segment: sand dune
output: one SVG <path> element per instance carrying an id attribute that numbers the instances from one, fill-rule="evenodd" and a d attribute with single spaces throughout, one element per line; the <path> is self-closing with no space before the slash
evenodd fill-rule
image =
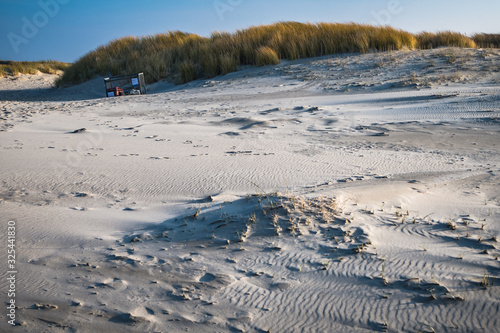
<path id="1" fill-rule="evenodd" d="M 441 49 L 424 51 L 337 56 L 289 62 L 273 67 L 249 68 L 224 76 L 177 86 L 166 83 L 151 84 L 148 95 L 104 98 L 101 78 L 67 89 L 50 89 L 54 76 L 44 75 L 0 79 L 1 148 L 0 215 L 3 222 L 15 221 L 17 230 L 16 328 L 2 320 L 1 331 L 159 332 L 499 332 L 500 294 L 498 287 L 500 218 L 499 52 L 494 50 Z M 3 269 L 0 286 L 3 293 L 10 288 Z"/>

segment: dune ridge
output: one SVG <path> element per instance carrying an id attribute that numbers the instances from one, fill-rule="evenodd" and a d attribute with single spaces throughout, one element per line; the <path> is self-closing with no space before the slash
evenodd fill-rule
<path id="1" fill-rule="evenodd" d="M 448 31 L 438 32 L 425 32 L 414 34 L 388 26 L 376 26 L 352 23 L 320 23 L 281 22 L 273 24 L 249 27 L 232 33 L 226 32 L 213 32 L 209 38 L 177 31 L 142 37 L 129 36 L 117 39 L 84 55 L 65 71 L 64 75 L 57 81 L 57 85 L 79 84 L 96 76 L 121 75 L 144 71 L 146 80 L 150 83 L 165 79 L 178 83 L 185 83 L 196 79 L 211 78 L 236 71 L 242 66 L 250 65 L 254 66 L 275 65 L 281 60 L 292 60 L 343 53 L 361 53 L 408 49 L 426 49 L 442 47 L 453 47 L 476 48 L 476 39 L 482 47 L 498 47 L 498 35 L 490 34 L 476 34 L 471 38 L 460 33 Z"/>

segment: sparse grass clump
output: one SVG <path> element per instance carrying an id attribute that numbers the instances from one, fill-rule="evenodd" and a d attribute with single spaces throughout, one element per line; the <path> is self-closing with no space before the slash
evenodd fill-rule
<path id="1" fill-rule="evenodd" d="M 495 282 L 496 278 L 495 277 L 491 277 L 487 272 L 485 272 L 480 281 L 480 285 L 483 286 L 486 290 L 489 286 L 493 286 Z"/>
<path id="2" fill-rule="evenodd" d="M 30 61 L 24 61 L 20 62 L 12 61 L 0 61 L 0 76 L 6 76 L 11 75 L 13 76 L 21 74 L 36 74 L 39 72 L 50 74 L 57 74 L 61 71 L 63 71 L 72 64 L 51 60 L 47 60 L 45 61 L 38 61 L 34 62 Z"/>
<path id="3" fill-rule="evenodd" d="M 436 33 L 427 32 L 423 32 L 416 35 L 416 38 L 418 42 L 418 48 L 423 49 L 431 49 L 444 46 L 451 47 L 472 48 L 476 48 L 476 43 L 470 38 L 460 33 L 449 31 L 445 31 Z"/>

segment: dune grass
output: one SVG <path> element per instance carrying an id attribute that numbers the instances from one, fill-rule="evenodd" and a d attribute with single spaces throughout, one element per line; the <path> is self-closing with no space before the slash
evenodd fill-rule
<path id="1" fill-rule="evenodd" d="M 52 60 L 48 60 L 44 61 L 39 61 L 35 62 L 27 61 L 20 62 L 12 61 L 0 61 L 0 77 L 5 76 L 14 76 L 20 74 L 36 74 L 39 72 L 51 74 L 56 74 L 72 65 L 71 64 Z"/>
<path id="2" fill-rule="evenodd" d="M 412 49 L 416 47 L 416 38 L 407 32 L 389 27 L 377 27 L 352 23 L 348 24 L 321 23 L 315 24 L 292 22 L 283 22 L 270 25 L 256 26 L 230 33 L 216 31 L 209 38 L 177 31 L 145 37 L 126 37 L 115 40 L 85 55 L 67 69 L 57 84 L 61 85 L 81 83 L 98 75 L 119 75 L 137 72 L 144 72 L 147 82 L 153 82 L 166 78 L 182 83 L 199 78 L 210 78 L 237 70 L 239 66 L 271 64 L 277 63 L 276 58 L 292 60 L 338 53 L 396 50 L 404 48 Z"/>
<path id="3" fill-rule="evenodd" d="M 472 36 L 472 38 L 478 47 L 485 48 L 500 48 L 500 34 L 476 34 Z"/>
<path id="4" fill-rule="evenodd" d="M 256 52 L 256 65 L 258 66 L 275 65 L 279 64 L 279 59 L 277 53 L 271 48 L 267 46 L 261 46 Z"/>
<path id="5" fill-rule="evenodd" d="M 213 32 L 209 38 L 177 31 L 143 37 L 124 37 L 110 42 L 85 55 L 64 71 L 64 75 L 55 83 L 60 86 L 81 83 L 96 76 L 121 75 L 139 72 L 144 72 L 148 84 L 165 78 L 180 84 L 202 78 L 210 78 L 235 71 L 241 66 L 249 65 L 260 66 L 277 64 L 282 59 L 294 60 L 304 58 L 321 56 L 339 53 L 360 53 L 406 49 L 433 48 L 443 46 L 476 47 L 475 41 L 459 33 L 447 32 L 414 34 L 387 26 L 375 26 L 352 23 L 317 23 L 280 22 L 270 25 L 255 26 L 232 33 L 222 32 Z"/>
<path id="6" fill-rule="evenodd" d="M 418 43 L 420 49 L 431 49 L 443 46 L 455 47 L 468 48 L 475 48 L 476 44 L 473 40 L 466 36 L 460 33 L 449 31 L 444 31 L 436 33 L 423 32 L 416 35 Z"/>

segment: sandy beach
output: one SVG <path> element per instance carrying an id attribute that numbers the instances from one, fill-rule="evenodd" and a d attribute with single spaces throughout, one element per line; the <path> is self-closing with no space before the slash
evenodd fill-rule
<path id="1" fill-rule="evenodd" d="M 7 222 L 15 222 L 15 326 L 9 325 L 7 292 L 11 286 L 5 254 L 0 279 L 4 304 L 0 332 L 491 332 L 500 332 L 500 129 L 500 51 L 496 49 L 442 49 L 341 55 L 294 61 L 283 61 L 278 66 L 244 67 L 235 73 L 181 85 L 164 82 L 149 85 L 147 95 L 106 98 L 102 77 L 71 88 L 51 88 L 57 76 L 45 74 L 0 78 L 0 218 L 3 228 L 3 252 L 7 253 Z"/>

